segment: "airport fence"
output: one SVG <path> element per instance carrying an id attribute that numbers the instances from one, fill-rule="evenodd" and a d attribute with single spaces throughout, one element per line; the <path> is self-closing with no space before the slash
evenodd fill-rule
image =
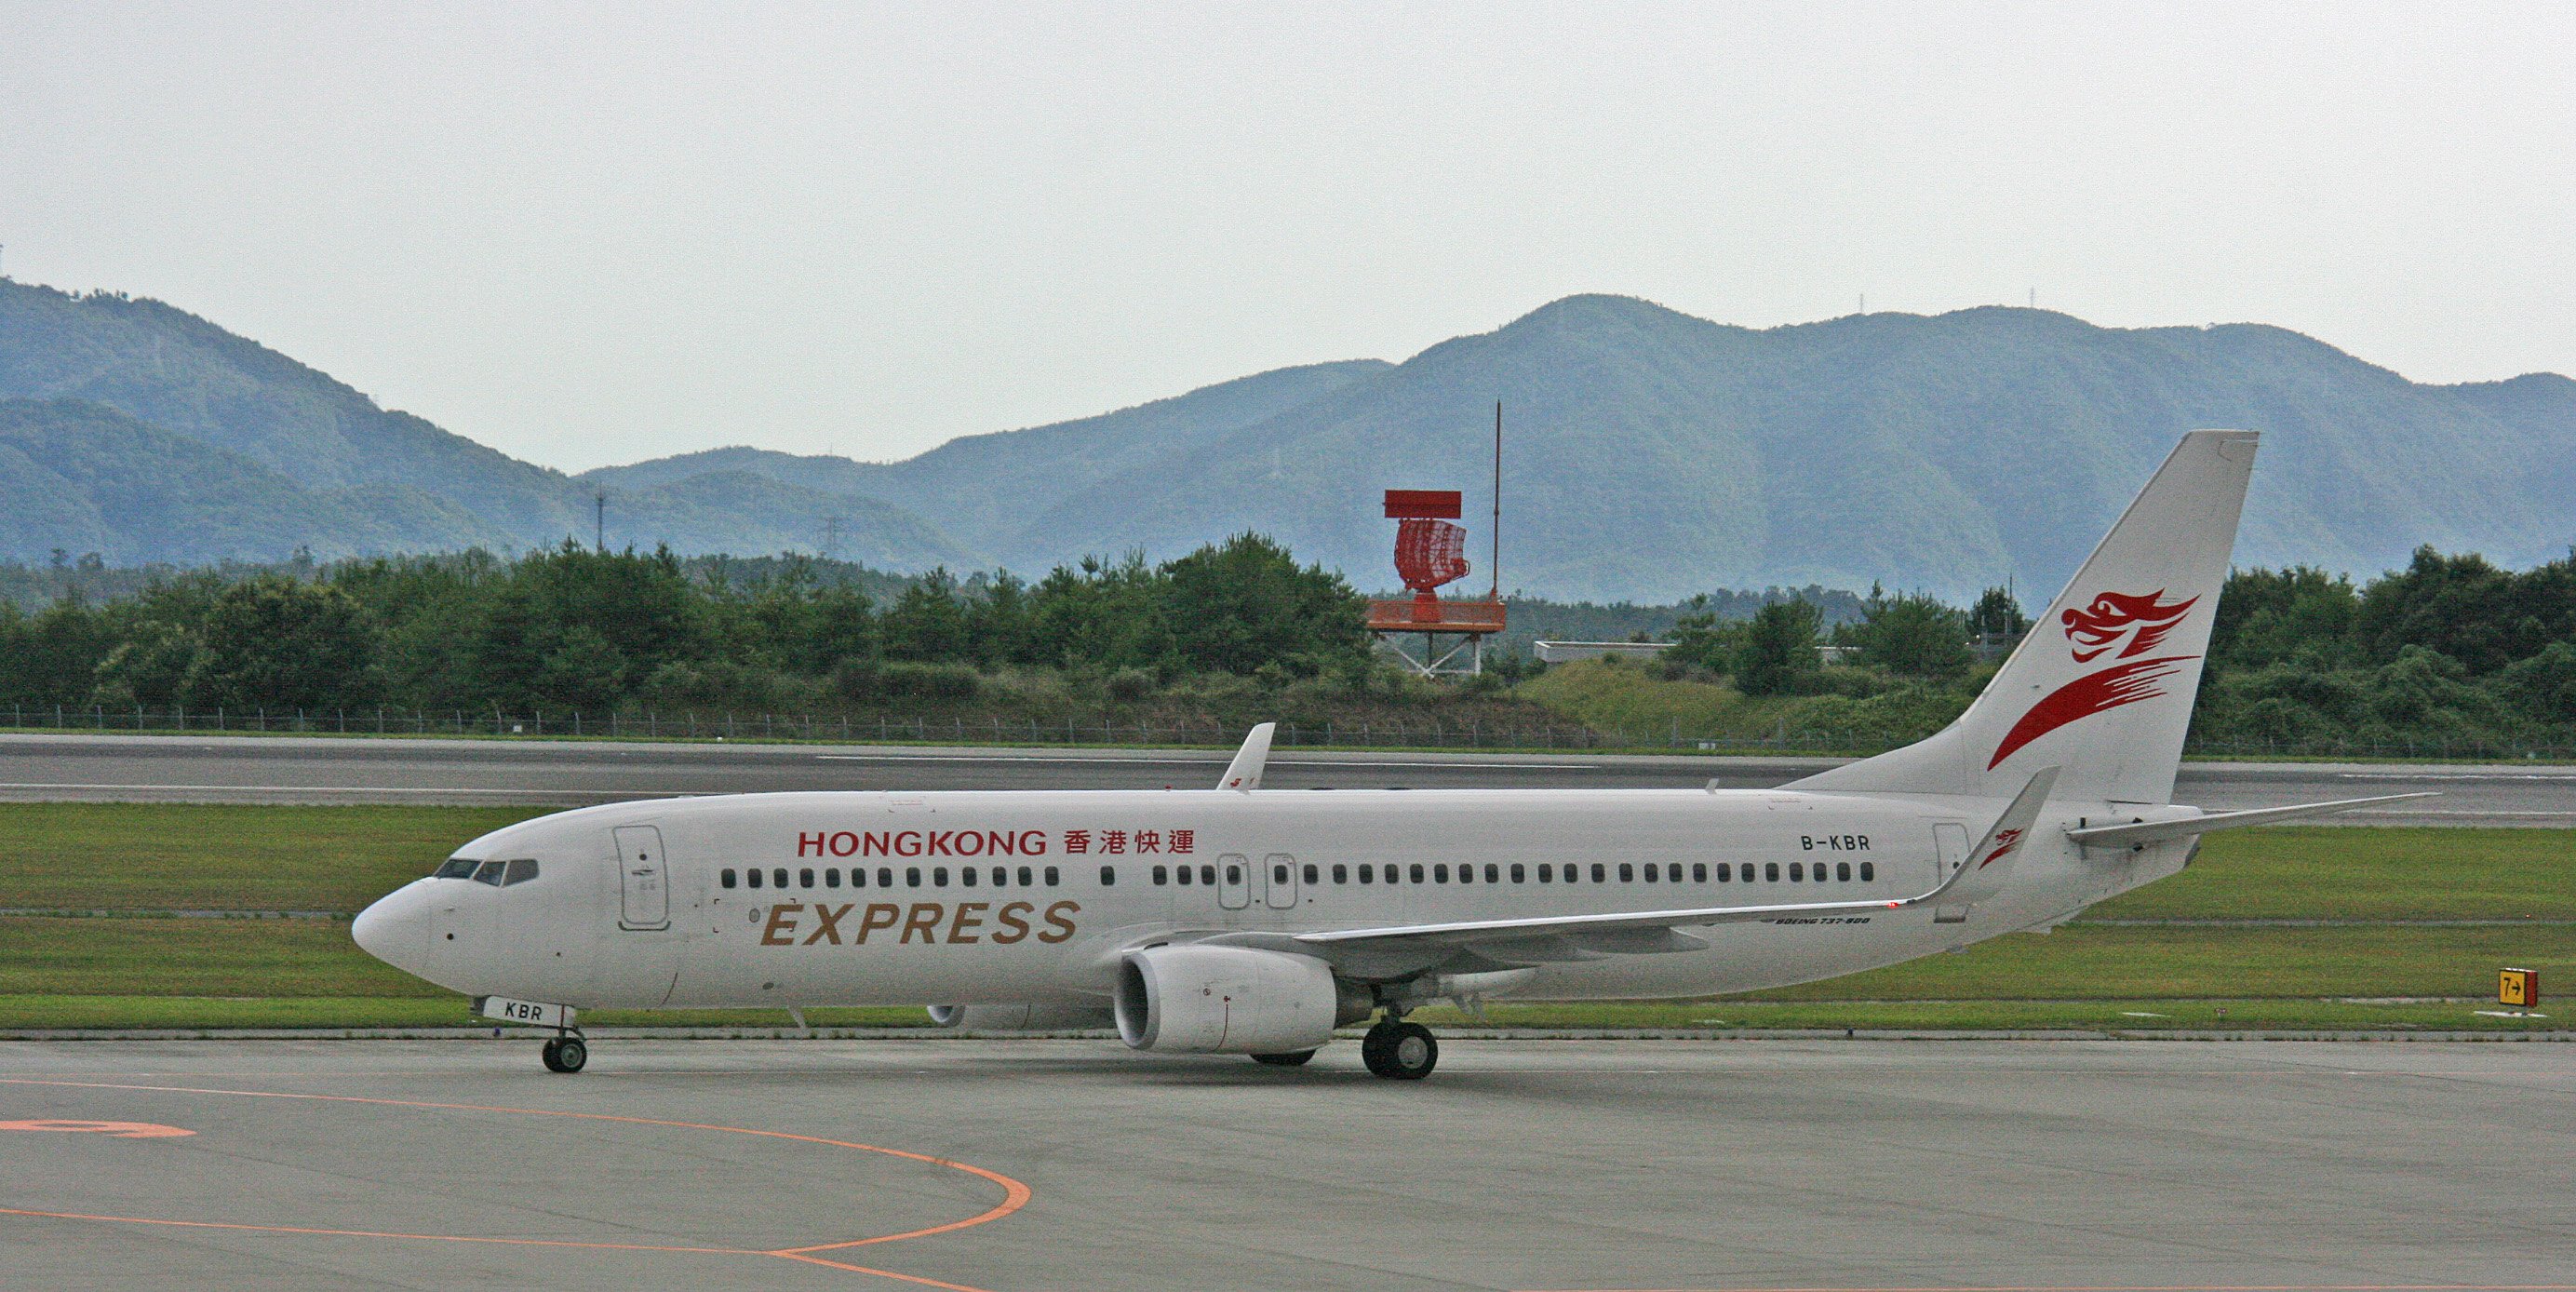
<path id="1" fill-rule="evenodd" d="M 1121 723 L 1113 715 L 1059 720 L 684 710 L 611 712 L 377 708 L 316 710 L 287 707 L 213 710 L 13 705 L 1 716 L 12 730 L 125 732 L 757 741 L 904 744 L 1105 745 L 1224 748 L 1240 743 L 1243 728 L 1215 723 Z M 1567 723 L 1504 723 L 1434 719 L 1279 724 L 1273 743 L 1282 746 L 1526 750 L 1681 750 L 1717 754 L 1868 755 L 1910 743 L 1923 733 L 1864 730 L 1782 731 L 1760 737 L 1714 739 L 1685 732 L 1677 722 L 1661 730 L 1626 730 Z M 2576 745 L 2539 741 L 2383 741 L 2193 742 L 2187 754 L 2224 759 L 2373 759 L 2576 762 Z"/>

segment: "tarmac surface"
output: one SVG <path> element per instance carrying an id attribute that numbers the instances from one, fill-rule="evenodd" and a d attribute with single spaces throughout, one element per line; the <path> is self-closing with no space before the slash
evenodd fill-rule
<path id="1" fill-rule="evenodd" d="M 1027 749 L 347 738 L 0 735 L 0 801 L 378 802 L 579 805 L 636 798 L 781 790 L 931 790 L 1212 787 L 1229 756 L 1220 750 Z M 2576 765 L 2186 763 L 2177 782 L 2176 800 L 2216 810 L 2433 790 L 2443 796 L 2350 814 L 2341 821 L 2378 824 L 2576 826 Z M 1774 786 L 1835 763 L 1829 759 L 1559 754 L 1329 752 L 1275 750 L 1265 782 L 1269 788 L 1616 787 Z"/>
<path id="2" fill-rule="evenodd" d="M 2519 1044 L 1453 1041 L 1428 1082 L 1378 1082 L 1338 1043 L 1305 1069 L 1267 1070 L 1240 1059 L 1142 1056 L 1090 1041 L 675 1042 L 601 1039 L 586 1074 L 546 1075 L 525 1035 L 506 1040 L 0 1044 L 0 1283 L 45 1288 L 633 1287 L 1075 1289 L 1917 1289 L 2576 1289 L 2576 1046 Z"/>

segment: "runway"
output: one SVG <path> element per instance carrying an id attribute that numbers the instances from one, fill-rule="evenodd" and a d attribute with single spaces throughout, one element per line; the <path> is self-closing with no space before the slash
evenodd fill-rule
<path id="1" fill-rule="evenodd" d="M 785 790 L 925 790 L 1212 787 L 1228 756 L 1207 750 L 1025 749 L 283 737 L 0 735 L 0 802 L 45 800 L 578 805 L 648 797 Z M 2186 763 L 2178 780 L 2176 800 L 2215 810 L 2432 790 L 2443 797 L 2354 814 L 2347 821 L 2383 824 L 2576 826 L 2576 766 Z M 1266 782 L 1270 788 L 1699 786 L 1770 787 L 1833 764 L 1825 759 L 1557 754 L 1315 752 L 1290 749 L 1275 753 Z"/>
<path id="2" fill-rule="evenodd" d="M 506 1041 L 0 1044 L 0 1262 L 11 1285 L 56 1288 L 632 1287 L 1073 1289 L 2576 1288 L 2576 1201 L 2563 1176 L 2576 1139 L 2576 1046 L 2535 1044 L 1760 1042 L 1453 1042 L 1431 1081 L 1400 1085 L 1367 1078 L 1344 1043 L 1301 1070 L 1268 1070 L 1235 1058 L 1154 1058 L 1082 1041 L 664 1042 L 602 1039 L 588 1073 L 550 1077 L 523 1036 Z"/>

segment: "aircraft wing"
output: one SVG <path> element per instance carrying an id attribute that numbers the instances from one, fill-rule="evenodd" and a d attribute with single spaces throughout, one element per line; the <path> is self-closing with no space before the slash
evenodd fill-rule
<path id="1" fill-rule="evenodd" d="M 1629 954 L 1698 949 L 1706 943 L 1677 932 L 1680 928 L 1783 918 L 1859 915 L 1931 905 L 1968 905 L 2001 891 L 2060 770 L 2052 766 L 2038 771 L 1992 826 L 1966 863 L 1930 891 L 1912 898 L 1680 908 L 1665 910 L 1471 921 L 1319 931 L 1292 935 L 1290 940 L 1312 950 L 1379 948 L 1397 944 L 1475 946 L 1478 951 L 1499 960 L 1585 959 L 1598 954 Z"/>

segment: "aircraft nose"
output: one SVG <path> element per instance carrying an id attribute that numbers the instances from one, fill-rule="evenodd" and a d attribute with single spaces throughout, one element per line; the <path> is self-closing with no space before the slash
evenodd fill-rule
<path id="1" fill-rule="evenodd" d="M 364 951 L 387 964 L 417 974 L 429 953 L 430 922 L 428 904 L 416 893 L 406 888 L 384 897 L 360 912 L 351 926 L 352 937 Z"/>

